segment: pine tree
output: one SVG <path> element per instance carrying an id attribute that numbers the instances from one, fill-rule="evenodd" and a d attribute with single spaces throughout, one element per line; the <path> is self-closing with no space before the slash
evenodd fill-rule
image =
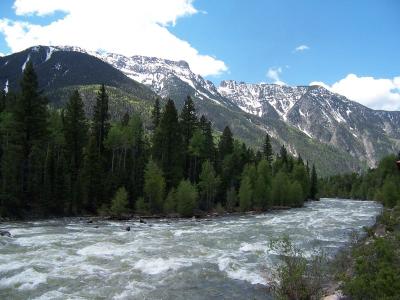
<path id="1" fill-rule="evenodd" d="M 181 131 L 183 138 L 183 143 L 184 149 L 187 149 L 189 145 L 191 139 L 197 127 L 198 123 L 196 112 L 193 100 L 190 96 L 188 96 L 184 103 L 180 116 L 180 123 Z"/>
<path id="2" fill-rule="evenodd" d="M 270 166 L 272 165 L 273 157 L 273 152 L 270 140 L 270 136 L 267 134 L 266 133 L 265 140 L 263 146 L 263 155 L 264 157 L 268 162 Z"/>
<path id="3" fill-rule="evenodd" d="M 191 140 L 193 136 L 196 131 L 198 123 L 195 107 L 192 98 L 188 96 L 183 106 L 180 116 L 180 122 L 179 122 L 182 135 L 182 144 L 185 157 L 184 160 L 184 174 L 185 178 L 190 178 L 192 181 L 193 173 L 192 158 L 189 147 L 190 147 Z"/>
<path id="4" fill-rule="evenodd" d="M 56 111 L 50 111 L 49 126 L 50 137 L 44 160 L 44 175 L 43 173 L 44 180 L 43 185 L 41 188 L 42 199 L 40 207 L 40 212 L 46 215 L 63 215 L 65 206 L 68 201 L 67 196 L 71 194 L 69 191 L 68 176 L 67 178 L 68 170 L 65 155 L 66 142 L 65 141 L 63 123 L 63 114 Z"/>
<path id="5" fill-rule="evenodd" d="M 159 98 L 156 98 L 153 108 L 152 113 L 152 122 L 153 130 L 155 130 L 158 126 L 160 122 L 161 118 L 161 111 L 160 102 Z"/>
<path id="6" fill-rule="evenodd" d="M 19 196 L 19 184 L 18 180 L 19 170 L 19 166 L 16 162 L 21 162 L 21 150 L 16 141 L 17 135 L 16 136 L 15 121 L 12 112 L 3 111 L 0 115 L 1 158 L 1 183 L 0 187 L 1 192 L 0 197 L 0 215 L 8 217 L 13 217 L 17 216 L 21 217 L 22 210 L 21 207 L 21 202 Z"/>
<path id="7" fill-rule="evenodd" d="M 315 165 L 313 165 L 312 168 L 310 183 L 310 191 L 309 195 L 310 199 L 315 199 L 316 201 L 317 197 L 316 196 L 318 192 L 318 179 L 315 167 Z"/>
<path id="8" fill-rule="evenodd" d="M 292 178 L 300 183 L 302 188 L 302 192 L 301 194 L 304 200 L 308 197 L 310 189 L 310 180 L 309 176 L 305 167 L 302 163 L 296 163 L 293 168 L 292 174 Z"/>
<path id="9" fill-rule="evenodd" d="M 82 172 L 82 176 L 84 196 L 84 201 L 83 206 L 84 210 L 90 213 L 95 213 L 97 208 L 101 207 L 103 203 L 104 191 L 104 175 L 101 157 L 97 147 L 96 137 L 90 136 L 87 148 L 85 149 L 84 164 Z M 82 209 L 81 203 L 77 203 L 76 206 L 77 213 Z"/>
<path id="10" fill-rule="evenodd" d="M 148 158 L 146 144 L 144 134 L 144 130 L 142 121 L 139 115 L 135 114 L 131 119 L 129 123 L 128 129 L 129 141 L 131 152 L 131 160 L 129 172 L 130 172 L 129 185 L 129 190 L 132 199 L 136 199 L 139 197 L 143 196 L 144 176 L 144 172 Z M 133 207 L 133 203 L 131 203 L 131 207 Z"/>
<path id="11" fill-rule="evenodd" d="M 108 103 L 109 100 L 104 84 L 102 84 L 96 99 L 96 103 L 94 108 L 93 121 L 93 131 L 96 141 L 96 145 L 100 154 L 103 155 L 104 153 L 104 142 L 107 136 L 108 132 L 110 128 L 110 119 Z"/>
<path id="12" fill-rule="evenodd" d="M 280 157 L 285 165 L 286 164 L 288 163 L 288 155 L 286 147 L 283 145 L 282 144 L 280 151 Z"/>
<path id="13" fill-rule="evenodd" d="M 70 97 L 64 112 L 63 122 L 67 162 L 70 168 L 70 190 L 71 192 L 68 211 L 69 210 L 70 215 L 77 204 L 77 202 L 81 202 L 82 200 L 81 194 L 78 188 L 79 184 L 77 182 L 79 174 L 83 165 L 84 156 L 83 154 L 83 150 L 87 142 L 88 136 L 88 126 L 84 111 L 84 105 L 78 91 L 76 89 Z"/>
<path id="14" fill-rule="evenodd" d="M 208 160 L 212 163 L 215 164 L 216 156 L 216 152 L 212 130 L 211 122 L 207 120 L 205 116 L 203 115 L 202 115 L 199 122 L 199 126 L 203 134 L 204 138 L 204 144 L 202 148 L 203 152 L 201 156 L 204 160 Z"/>
<path id="15" fill-rule="evenodd" d="M 18 147 L 21 151 L 20 161 L 16 162 L 20 170 L 19 172 L 20 176 L 18 185 L 20 188 L 19 195 L 25 208 L 29 209 L 32 205 L 39 204 L 40 196 L 34 191 L 39 191 L 42 183 L 43 165 L 43 152 L 45 154 L 48 137 L 48 124 L 47 99 L 42 96 L 38 90 L 38 80 L 32 64 L 30 60 L 26 65 L 21 83 L 21 93 L 18 97 L 14 107 L 15 127 Z"/>
<path id="16" fill-rule="evenodd" d="M 226 126 L 220 139 L 218 147 L 219 156 L 221 161 L 228 155 L 232 153 L 234 149 L 233 142 L 233 138 L 232 133 L 229 127 L 227 126 Z"/>
<path id="17" fill-rule="evenodd" d="M 173 100 L 168 100 L 163 113 L 160 123 L 153 136 L 153 158 L 159 165 L 161 167 L 165 177 L 167 186 L 168 189 L 177 185 L 182 177 L 182 158 L 183 154 L 182 147 L 182 141 L 178 119 L 178 115 Z"/>

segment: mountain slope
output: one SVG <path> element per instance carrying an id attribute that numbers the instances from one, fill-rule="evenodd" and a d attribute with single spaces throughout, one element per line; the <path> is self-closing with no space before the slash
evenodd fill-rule
<path id="1" fill-rule="evenodd" d="M 332 174 L 342 171 L 359 170 L 366 165 L 341 145 L 315 138 L 302 127 L 295 124 L 296 114 L 296 107 L 300 105 L 309 91 L 309 87 L 296 88 L 271 85 L 253 85 L 243 94 L 243 87 L 248 85 L 231 81 L 224 83 L 217 89 L 214 84 L 193 73 L 186 62 L 176 62 L 155 58 L 137 56 L 129 57 L 101 52 L 89 52 L 76 47 L 54 47 L 38 46 L 0 59 L 0 84 L 10 90 L 18 88 L 18 82 L 24 66 L 28 58 L 32 60 L 38 73 L 41 87 L 53 103 L 58 106 L 64 103 L 73 89 L 78 89 L 83 96 L 87 112 L 90 116 L 99 82 L 104 83 L 109 87 L 111 113 L 116 120 L 126 112 L 137 111 L 141 113 L 146 121 L 149 117 L 154 97 L 158 94 L 164 98 L 171 97 L 180 109 L 188 94 L 194 99 L 198 113 L 206 115 L 212 122 L 215 130 L 220 131 L 228 124 L 236 136 L 250 145 L 261 147 L 266 132 L 270 134 L 275 152 L 284 143 L 292 154 L 301 154 L 303 158 L 315 163 L 322 174 Z M 235 93 L 229 92 L 236 89 Z"/>
<path id="2" fill-rule="evenodd" d="M 120 71 L 99 59 L 88 54 L 75 51 L 61 51 L 56 47 L 35 46 L 27 49 L 21 52 L 4 57 L 0 57 L 0 85 L 9 90 L 18 90 L 23 71 L 27 62 L 31 60 L 38 75 L 39 87 L 47 93 L 51 93 L 58 89 L 68 86 L 102 84 L 120 89 L 130 93 L 141 99 L 153 99 L 156 95 L 154 92 L 145 86 L 127 77 Z M 58 99 L 50 99 L 57 103 Z"/>
<path id="3" fill-rule="evenodd" d="M 259 116 L 264 119 L 277 118 L 298 129 L 310 137 L 323 143 L 330 144 L 349 153 L 353 156 L 365 161 L 372 167 L 382 157 L 397 150 L 400 144 L 400 112 L 375 111 L 355 102 L 349 100 L 343 96 L 331 92 L 320 86 L 303 86 L 293 87 L 270 84 L 253 84 L 239 83 L 235 81 L 223 81 L 218 89 L 220 93 L 249 113 Z"/>

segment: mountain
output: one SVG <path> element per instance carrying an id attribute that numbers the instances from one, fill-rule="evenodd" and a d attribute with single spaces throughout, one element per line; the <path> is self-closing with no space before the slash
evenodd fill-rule
<path id="1" fill-rule="evenodd" d="M 59 106 L 63 104 L 73 89 L 78 89 L 83 97 L 89 114 L 95 100 L 98 84 L 103 83 L 107 85 L 111 101 L 111 111 L 114 118 L 120 118 L 124 112 L 139 111 L 148 121 L 153 100 L 158 95 L 164 98 L 173 98 L 179 109 L 188 95 L 194 99 L 198 113 L 206 115 L 212 122 L 215 130 L 220 131 L 228 124 L 236 136 L 247 143 L 257 147 L 261 146 L 266 132 L 271 135 L 275 152 L 284 143 L 292 154 L 301 154 L 303 158 L 315 163 L 323 175 L 364 168 L 367 162 L 371 165 L 384 153 L 390 152 L 396 142 L 396 135 L 386 137 L 379 126 L 373 126 L 367 122 L 370 113 L 385 124 L 384 131 L 398 134 L 398 114 L 386 112 L 376 112 L 363 107 L 369 113 L 362 119 L 354 116 L 360 110 L 356 107 L 353 108 L 354 128 L 370 132 L 371 138 L 366 138 L 361 142 L 350 133 L 345 122 L 339 122 L 338 111 L 342 112 L 343 102 L 349 106 L 357 104 L 319 87 L 293 87 L 265 84 L 249 84 L 232 81 L 223 81 L 218 88 L 211 82 L 192 72 L 185 61 L 174 61 L 151 57 L 137 56 L 127 57 L 122 55 L 103 52 L 92 52 L 76 47 L 58 47 L 36 46 L 0 59 L 0 85 L 9 90 L 18 89 L 18 82 L 28 58 L 32 60 L 38 73 L 41 87 L 54 105 Z M 390 122 L 385 119 L 392 117 Z"/>
<path id="2" fill-rule="evenodd" d="M 69 95 L 64 93 L 66 87 L 95 86 L 103 83 L 108 86 L 119 90 L 123 93 L 127 93 L 135 98 L 152 101 L 157 95 L 148 87 L 129 78 L 120 71 L 96 57 L 80 51 L 65 51 L 60 47 L 35 46 L 14 54 L 0 58 L 0 84 L 6 91 L 19 90 L 19 83 L 22 77 L 22 73 L 28 61 L 32 62 L 37 73 L 38 77 L 39 88 L 43 90 L 53 104 L 62 105 L 67 99 Z"/>
<path id="3" fill-rule="evenodd" d="M 218 89 L 219 93 L 229 99 L 247 112 L 265 119 L 272 118 L 277 118 L 284 121 L 300 130 L 310 137 L 324 143 L 333 145 L 367 162 L 370 167 L 374 166 L 379 159 L 390 152 L 395 152 L 400 144 L 400 112 L 376 111 L 368 108 L 343 96 L 331 92 L 320 86 L 298 86 L 294 87 L 271 84 L 249 84 L 232 81 L 222 81 Z"/>

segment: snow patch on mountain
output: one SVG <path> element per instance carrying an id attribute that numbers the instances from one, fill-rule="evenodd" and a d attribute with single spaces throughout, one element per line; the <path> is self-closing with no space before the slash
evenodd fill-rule
<path id="1" fill-rule="evenodd" d="M 49 46 L 47 50 L 46 57 L 45 61 L 47 61 L 51 58 L 52 54 L 56 49 L 54 47 L 50 46 Z"/>
<path id="2" fill-rule="evenodd" d="M 29 53 L 26 59 L 21 68 L 22 71 L 20 72 L 24 72 L 24 71 L 26 67 L 26 65 L 30 59 L 30 55 Z"/>
<path id="3" fill-rule="evenodd" d="M 8 93 L 9 89 L 9 80 L 7 79 L 5 84 L 4 91 L 6 94 Z"/>
<path id="4" fill-rule="evenodd" d="M 283 120 L 287 121 L 287 114 L 298 100 L 307 92 L 307 87 L 294 87 L 283 85 L 261 83 L 259 84 L 250 84 L 242 82 L 238 82 L 233 80 L 222 81 L 218 89 L 222 96 L 229 98 L 233 101 L 242 109 L 247 112 L 255 115 L 262 116 L 264 110 L 264 106 L 268 103 L 273 107 Z"/>

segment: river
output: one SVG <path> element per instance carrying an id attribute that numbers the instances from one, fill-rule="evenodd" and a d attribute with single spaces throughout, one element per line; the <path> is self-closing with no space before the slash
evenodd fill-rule
<path id="1" fill-rule="evenodd" d="M 265 275 L 274 262 L 274 257 L 267 247 L 271 238 L 289 234 L 295 243 L 307 251 L 317 244 L 332 253 L 347 244 L 352 231 L 361 232 L 363 226 L 372 225 L 382 206 L 374 202 L 331 199 L 322 199 L 321 201 L 308 203 L 302 208 L 271 212 L 258 215 L 230 216 L 198 221 L 186 220 L 150 220 L 146 225 L 131 221 L 121 222 L 104 221 L 90 224 L 78 219 L 64 219 L 28 222 L 13 222 L 0 224 L 0 229 L 11 231 L 14 238 L 0 237 L 0 299 L 262 299 L 269 298 L 265 288 Z M 131 232 L 123 230 L 126 225 L 131 225 Z"/>

